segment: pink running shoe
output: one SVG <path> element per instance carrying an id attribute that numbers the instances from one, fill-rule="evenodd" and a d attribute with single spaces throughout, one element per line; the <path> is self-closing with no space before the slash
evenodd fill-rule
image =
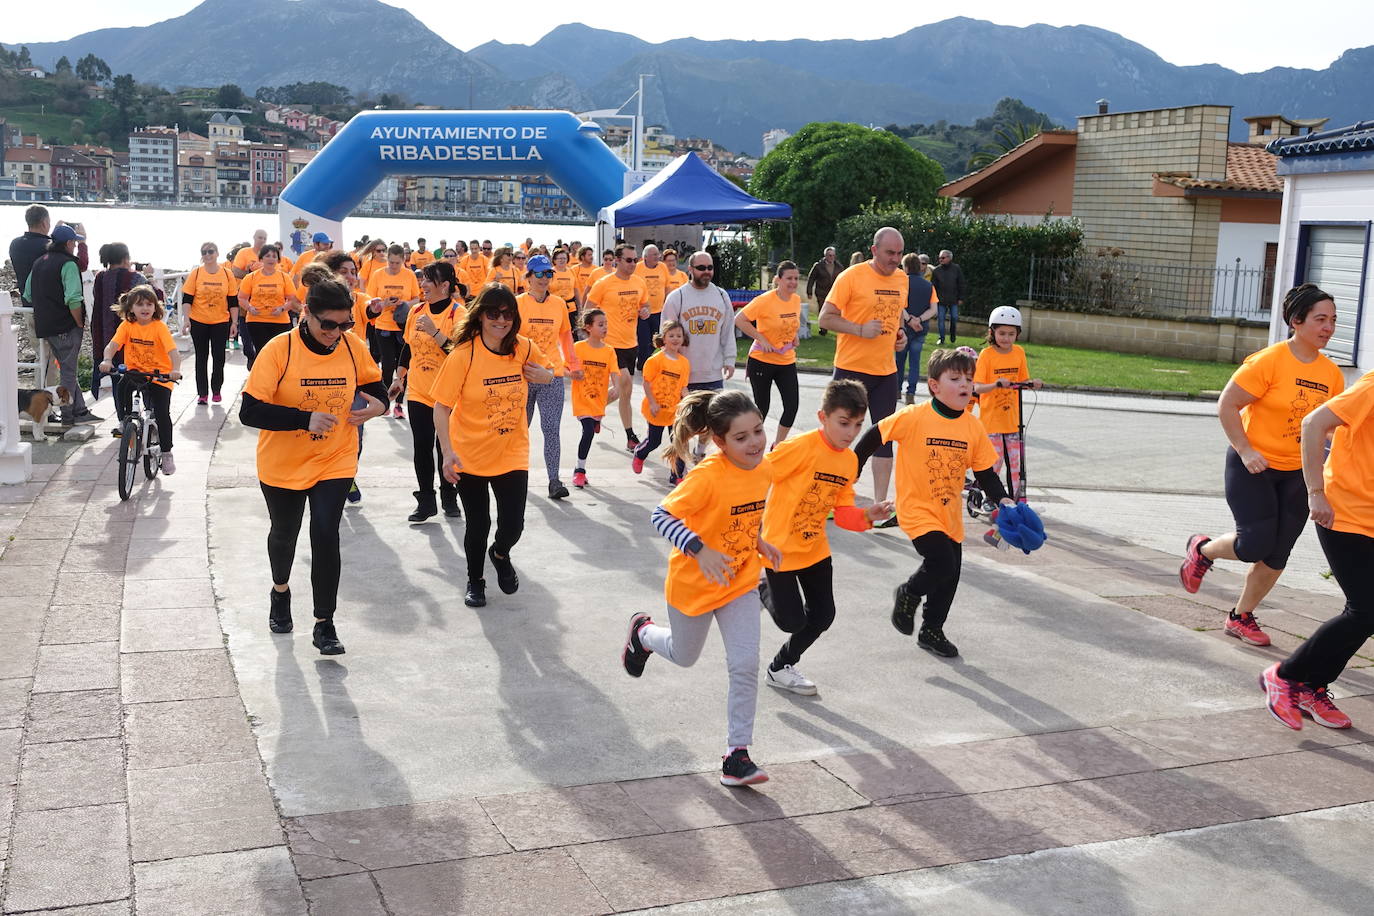
<path id="1" fill-rule="evenodd" d="M 202 395 L 197 397 L 197 405 L 205 406 L 208 403 L 207 396 Z"/>
<path id="2" fill-rule="evenodd" d="M 218 392 L 214 392 L 211 397 L 213 403 L 222 403 L 222 395 Z"/>
<path id="3" fill-rule="evenodd" d="M 644 460 L 635 455 L 632 459 L 631 465 L 633 472 L 636 474 L 641 474 L 644 466 Z"/>
<path id="4" fill-rule="evenodd" d="M 1309 715 L 1319 724 L 1331 729 L 1343 729 L 1352 727 L 1352 720 L 1332 702 L 1327 687 L 1306 689 L 1297 702 L 1301 711 Z"/>
<path id="5" fill-rule="evenodd" d="M 1214 563 L 1201 554 L 1201 547 L 1211 539 L 1203 534 L 1195 534 L 1188 540 L 1184 560 L 1179 569 L 1179 578 L 1184 589 L 1189 593 L 1196 593 L 1199 589 L 1203 577 Z"/>
<path id="6" fill-rule="evenodd" d="M 1252 612 L 1236 617 L 1228 616 L 1224 629 L 1226 634 L 1239 639 L 1249 644 L 1257 646 L 1269 646 L 1271 642 L 1270 638 L 1260 627 L 1257 619 Z"/>
<path id="7" fill-rule="evenodd" d="M 1303 693 L 1307 692 L 1300 684 L 1282 678 L 1278 675 L 1279 663 L 1275 663 L 1264 671 L 1259 677 L 1259 684 L 1266 693 L 1268 708 L 1274 718 L 1293 730 L 1301 730 L 1303 724 L 1302 715 L 1298 702 Z"/>
<path id="8" fill-rule="evenodd" d="M 587 474 L 583 471 L 575 471 L 572 478 L 574 487 L 579 489 L 584 488 L 588 485 Z"/>

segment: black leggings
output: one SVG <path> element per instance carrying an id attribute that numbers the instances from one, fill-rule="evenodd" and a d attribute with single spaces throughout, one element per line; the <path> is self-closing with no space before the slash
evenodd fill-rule
<path id="1" fill-rule="evenodd" d="M 307 490 L 279 488 L 260 483 L 266 502 L 271 524 L 267 540 L 268 554 L 274 585 L 289 583 L 300 528 L 307 502 L 311 513 L 309 532 L 312 556 L 311 577 L 315 618 L 332 619 L 335 611 L 341 567 L 339 530 L 346 497 L 352 486 L 353 478 L 322 479 Z"/>
<path id="2" fill-rule="evenodd" d="M 1257 474 L 1251 474 L 1233 448 L 1228 448 L 1225 463 L 1225 494 L 1236 524 L 1235 553 L 1241 561 L 1249 563 L 1260 562 L 1274 570 L 1284 570 L 1290 554 L 1309 516 L 1307 492 L 1301 469 L 1286 471 L 1267 469 Z"/>
<path id="3" fill-rule="evenodd" d="M 173 446 L 173 425 L 170 413 L 171 390 L 161 385 L 150 382 L 141 389 L 145 405 L 151 407 L 154 413 L 158 435 L 158 442 L 163 453 L 171 453 Z M 122 379 L 120 384 L 115 388 L 115 394 L 119 404 L 118 414 L 121 420 L 131 410 L 133 386 L 126 379 Z"/>
<path id="4" fill-rule="evenodd" d="M 270 340 L 282 333 L 290 331 L 292 326 L 290 323 L 284 323 L 257 321 L 251 321 L 241 326 L 241 330 L 245 329 L 252 344 L 251 352 L 247 357 L 249 368 L 255 362 L 257 354 Z"/>
<path id="5" fill-rule="evenodd" d="M 751 357 L 747 360 L 746 374 L 751 386 L 755 402 L 759 409 L 760 415 L 766 418 L 769 411 L 771 398 L 771 386 L 776 383 L 782 402 L 782 413 L 778 426 L 790 428 L 794 425 L 799 406 L 798 372 L 795 363 L 788 365 L 775 365 Z"/>
<path id="6" fill-rule="evenodd" d="M 913 540 L 913 545 L 922 558 L 922 564 L 907 582 L 907 590 L 913 597 L 924 595 L 923 625 L 940 630 L 947 619 L 960 578 L 962 555 L 962 545 L 941 531 L 930 531 Z"/>
<path id="7" fill-rule="evenodd" d="M 464 545 L 468 571 L 468 582 L 483 580 L 488 536 L 491 526 L 490 494 L 494 494 L 496 503 L 496 535 L 491 545 L 499 555 L 509 557 L 511 549 L 519 540 L 523 531 L 525 506 L 528 486 L 528 470 L 518 470 L 491 477 L 462 473 L 456 488 L 466 518 Z"/>
<path id="8" fill-rule="evenodd" d="M 634 457 L 642 461 L 646 459 L 661 445 L 664 432 L 669 428 L 649 423 L 645 438 L 633 452 Z"/>
<path id="9" fill-rule="evenodd" d="M 577 469 L 585 470 L 585 462 L 588 456 L 600 422 L 600 418 L 588 417 L 578 418 L 582 431 L 577 452 Z"/>
<path id="10" fill-rule="evenodd" d="M 383 385 L 389 389 L 397 366 L 402 345 L 402 333 L 393 331 L 376 330 L 376 338 Z M 395 404 L 399 405 L 405 400 L 403 392 L 395 398 Z"/>
<path id="11" fill-rule="evenodd" d="M 836 611 L 833 592 L 833 565 L 830 556 L 812 565 L 798 570 L 780 572 L 764 569 L 770 596 L 769 611 L 778 627 L 791 636 L 775 655 L 771 666 L 773 670 L 780 670 L 783 666 L 797 664 L 803 654 L 833 623 Z"/>
<path id="12" fill-rule="evenodd" d="M 220 394 L 223 382 L 226 347 L 230 325 L 228 321 L 213 324 L 190 320 L 190 329 L 195 351 L 195 377 L 198 397 L 207 397 L 211 391 L 216 394 Z M 213 367 L 207 376 L 207 363 Z"/>
<path id="13" fill-rule="evenodd" d="M 1365 640 L 1374 634 L 1374 580 L 1369 573 L 1374 567 L 1374 539 L 1362 534 L 1335 531 L 1317 525 L 1317 535 L 1334 577 L 1345 595 L 1346 602 L 1341 614 L 1326 621 L 1281 664 L 1278 672 L 1280 677 L 1318 687 L 1328 685 L 1336 679 Z"/>
<path id="14" fill-rule="evenodd" d="M 409 416 L 413 442 L 413 460 L 419 491 L 433 494 L 436 467 L 442 467 L 442 453 L 435 430 L 433 419 L 433 407 L 419 402 L 411 402 Z M 440 474 L 439 479 L 441 491 L 448 493 L 455 488 Z"/>

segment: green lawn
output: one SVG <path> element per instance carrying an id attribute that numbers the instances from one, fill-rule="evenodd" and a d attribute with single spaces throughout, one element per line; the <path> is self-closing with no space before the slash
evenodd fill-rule
<path id="1" fill-rule="evenodd" d="M 1204 391 L 1220 391 L 1236 368 L 1234 364 L 1116 353 L 1086 349 L 1025 343 L 1031 375 L 1054 387 L 1081 386 L 1175 392 L 1195 396 Z M 829 371 L 833 367 L 834 334 L 823 337 L 814 335 L 802 341 L 798 350 L 799 367 Z M 748 339 L 739 343 L 739 359 L 742 366 L 746 358 Z M 928 338 L 922 360 L 927 362 L 934 345 L 934 337 Z"/>

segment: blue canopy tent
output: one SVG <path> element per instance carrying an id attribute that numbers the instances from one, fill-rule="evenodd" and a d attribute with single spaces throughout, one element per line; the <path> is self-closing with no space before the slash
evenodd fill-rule
<path id="1" fill-rule="evenodd" d="M 763 201 L 753 197 L 721 175 L 699 158 L 694 151 L 675 160 L 652 179 L 615 203 L 600 210 L 597 221 L 619 228 L 661 225 L 687 225 L 703 223 L 737 223 L 764 220 L 791 220 L 793 210 L 788 204 Z"/>

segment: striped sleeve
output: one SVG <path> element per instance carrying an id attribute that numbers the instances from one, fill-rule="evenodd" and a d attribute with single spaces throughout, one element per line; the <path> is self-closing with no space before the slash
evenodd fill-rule
<path id="1" fill-rule="evenodd" d="M 702 539 L 679 519 L 670 513 L 661 505 L 655 507 L 651 515 L 651 521 L 657 531 L 679 550 L 690 556 L 695 556 L 703 545 Z"/>

